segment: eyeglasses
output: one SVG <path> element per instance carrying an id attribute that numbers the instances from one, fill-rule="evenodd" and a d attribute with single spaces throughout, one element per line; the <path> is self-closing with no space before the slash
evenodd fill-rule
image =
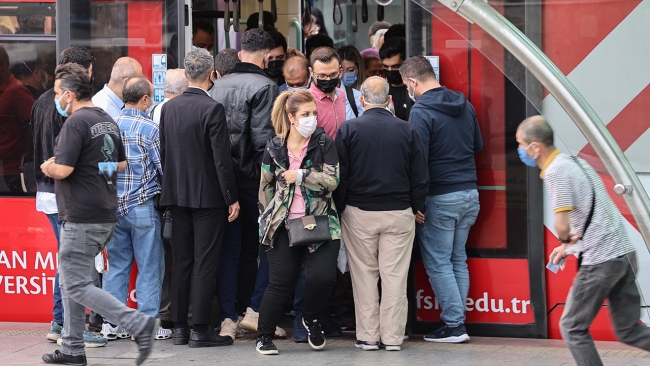
<path id="1" fill-rule="evenodd" d="M 315 79 L 320 80 L 329 80 L 339 78 L 340 73 L 340 69 L 338 72 L 327 75 L 325 74 L 314 74 Z"/>

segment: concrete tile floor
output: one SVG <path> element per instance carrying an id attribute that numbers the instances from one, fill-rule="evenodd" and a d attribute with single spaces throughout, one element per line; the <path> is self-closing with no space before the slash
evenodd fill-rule
<path id="1" fill-rule="evenodd" d="M 280 352 L 279 356 L 263 356 L 255 352 L 255 335 L 249 334 L 237 340 L 233 346 L 213 348 L 191 349 L 186 346 L 174 346 L 172 340 L 155 341 L 154 350 L 146 365 L 190 365 L 194 366 L 218 364 L 232 366 L 246 365 L 285 366 L 295 365 L 304 366 L 334 365 L 341 366 L 364 365 L 381 366 L 385 365 L 396 366 L 426 365 L 465 366 L 510 365 L 542 366 L 574 365 L 573 359 L 562 341 L 552 340 L 498 338 L 473 337 L 468 344 L 435 344 L 423 341 L 419 335 L 404 343 L 402 352 L 372 351 L 361 351 L 354 347 L 354 334 L 346 331 L 343 338 L 328 339 L 328 346 L 321 352 L 314 351 L 306 344 L 297 344 L 290 340 L 276 340 Z M 57 349 L 56 344 L 49 342 L 44 338 L 49 325 L 41 323 L 0 323 L 0 366 L 25 365 L 42 365 L 41 356 Z M 88 364 L 96 366 L 103 365 L 133 365 L 137 355 L 136 344 L 129 340 L 116 340 L 101 348 L 87 349 Z M 606 366 L 650 366 L 650 353 L 615 342 L 596 342 Z"/>

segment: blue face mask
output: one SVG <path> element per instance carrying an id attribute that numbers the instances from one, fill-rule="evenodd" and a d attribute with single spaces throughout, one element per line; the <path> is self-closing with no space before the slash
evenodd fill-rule
<path id="1" fill-rule="evenodd" d="M 307 85 L 298 87 L 291 87 L 287 86 L 287 90 L 291 92 L 294 92 L 298 90 L 308 90 L 310 86 L 311 80 L 311 76 L 309 76 Z"/>
<path id="2" fill-rule="evenodd" d="M 413 94 L 412 95 L 410 89 L 409 91 L 409 86 L 411 82 L 410 79 L 407 83 L 407 92 L 410 99 L 414 102 L 416 102 L 415 93 L 416 92 L 415 89 L 416 89 L 414 86 L 413 90 Z"/>
<path id="3" fill-rule="evenodd" d="M 354 84 L 357 80 L 357 73 L 344 73 L 342 78 L 341 79 L 342 84 L 347 87 L 349 87 Z"/>
<path id="4" fill-rule="evenodd" d="M 533 145 L 531 144 L 526 148 L 518 148 L 518 154 L 521 161 L 526 165 L 532 167 L 536 167 L 536 159 L 538 155 L 536 153 L 534 157 L 530 157 L 527 155 L 527 151 L 529 147 Z"/>
<path id="5" fill-rule="evenodd" d="M 67 112 L 70 106 L 70 104 L 67 105 L 64 111 L 61 106 L 60 101 L 63 97 L 68 91 L 67 91 L 63 93 L 59 99 L 54 99 L 54 102 L 58 113 L 64 117 L 68 117 L 68 113 Z"/>

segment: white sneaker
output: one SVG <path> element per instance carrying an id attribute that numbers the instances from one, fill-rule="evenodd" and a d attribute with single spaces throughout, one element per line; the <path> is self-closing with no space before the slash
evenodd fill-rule
<path id="1" fill-rule="evenodd" d="M 278 326 L 276 326 L 275 334 L 274 334 L 276 338 L 286 338 L 287 336 L 287 335 L 286 331 Z"/>
<path id="2" fill-rule="evenodd" d="M 230 336 L 234 341 L 238 334 L 239 324 L 239 322 L 233 322 L 231 319 L 227 318 L 221 323 L 221 329 L 219 335 L 222 336 Z"/>
<path id="3" fill-rule="evenodd" d="M 110 323 L 103 323 L 102 328 L 100 335 L 108 340 L 125 339 L 131 336 L 125 329 L 119 326 L 112 327 Z"/>
<path id="4" fill-rule="evenodd" d="M 259 316 L 258 312 L 253 311 L 249 306 L 246 311 L 246 313 L 243 319 L 241 320 L 240 325 L 241 328 L 249 331 L 256 332 L 258 327 L 258 320 Z"/>
<path id="5" fill-rule="evenodd" d="M 155 337 L 156 340 L 161 340 L 170 339 L 172 336 L 172 330 L 170 329 L 162 328 L 164 327 L 160 326 L 157 331 Z"/>

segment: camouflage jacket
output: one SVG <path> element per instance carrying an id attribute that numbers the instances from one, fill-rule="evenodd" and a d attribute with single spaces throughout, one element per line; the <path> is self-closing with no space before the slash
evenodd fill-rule
<path id="1" fill-rule="evenodd" d="M 298 187 L 302 190 L 305 206 L 311 215 L 329 215 L 329 227 L 332 240 L 341 239 L 341 230 L 338 215 L 332 197 L 332 192 L 339 185 L 339 165 L 337 153 L 333 139 L 324 133 L 323 128 L 319 128 L 313 133 L 307 148 L 307 152 L 302 162 L 303 182 Z M 261 169 L 261 180 L 259 192 L 259 227 L 260 243 L 272 247 L 277 230 L 284 222 L 289 213 L 289 209 L 294 195 L 295 184 L 287 184 L 281 174 L 289 169 L 289 160 L 286 142 L 281 141 L 280 137 L 274 137 L 267 144 L 264 154 Z M 323 243 L 318 243 L 309 246 L 310 253 L 314 251 Z"/>

